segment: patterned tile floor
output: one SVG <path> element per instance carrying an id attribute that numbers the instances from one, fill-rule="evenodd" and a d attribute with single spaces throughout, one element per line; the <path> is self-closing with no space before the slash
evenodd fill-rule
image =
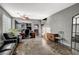
<path id="1" fill-rule="evenodd" d="M 16 55 L 71 55 L 72 54 L 71 49 L 68 48 L 60 44 L 54 43 L 55 42 L 50 42 L 47 44 L 45 40 L 42 38 L 36 37 L 38 38 L 27 39 L 23 39 L 21 42 L 21 44 L 20 42 L 16 50 Z"/>

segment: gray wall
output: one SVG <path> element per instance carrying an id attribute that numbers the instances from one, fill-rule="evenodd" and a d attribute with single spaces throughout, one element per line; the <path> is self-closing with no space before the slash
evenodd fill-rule
<path id="1" fill-rule="evenodd" d="M 49 26 L 51 29 L 53 34 L 54 33 L 58 33 L 60 31 L 64 31 L 64 37 L 65 39 L 63 43 L 66 45 L 70 46 L 71 44 L 71 31 L 72 21 L 72 17 L 78 13 L 79 13 L 79 4 L 76 4 L 72 6 L 61 11 L 55 14 L 50 16 L 49 18 L 48 16 L 47 23 L 46 22 L 45 26 Z"/>

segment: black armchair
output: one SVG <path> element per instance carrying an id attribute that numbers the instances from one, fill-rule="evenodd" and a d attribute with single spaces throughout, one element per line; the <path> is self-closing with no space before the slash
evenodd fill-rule
<path id="1" fill-rule="evenodd" d="M 7 33 L 3 33 L 3 39 L 5 43 L 10 43 L 15 42 L 19 42 L 19 38 L 15 36 L 12 34 Z"/>

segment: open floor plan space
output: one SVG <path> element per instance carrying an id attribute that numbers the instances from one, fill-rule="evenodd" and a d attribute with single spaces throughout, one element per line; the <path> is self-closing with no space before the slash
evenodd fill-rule
<path id="1" fill-rule="evenodd" d="M 79 55 L 79 3 L 0 3 L 0 55 Z"/>

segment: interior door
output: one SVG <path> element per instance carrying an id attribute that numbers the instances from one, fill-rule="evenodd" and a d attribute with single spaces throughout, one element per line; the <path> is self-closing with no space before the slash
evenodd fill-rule
<path id="1" fill-rule="evenodd" d="M 72 20 L 72 38 L 71 47 L 74 49 L 79 50 L 79 17 L 77 17 L 75 16 Z"/>

